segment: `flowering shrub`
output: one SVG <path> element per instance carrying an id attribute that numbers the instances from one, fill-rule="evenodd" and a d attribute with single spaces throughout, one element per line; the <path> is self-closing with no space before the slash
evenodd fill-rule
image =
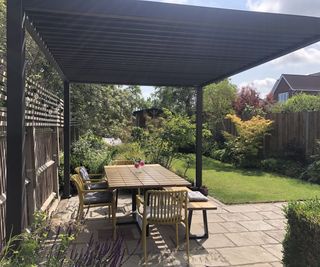
<path id="1" fill-rule="evenodd" d="M 259 153 L 263 143 L 263 139 L 270 129 L 272 125 L 272 121 L 265 119 L 260 116 L 253 116 L 250 120 L 244 121 L 235 115 L 228 114 L 226 118 L 230 119 L 235 125 L 236 130 L 237 134 L 233 135 L 226 132 L 223 133 L 227 141 L 226 144 L 226 152 L 231 159 L 231 160 L 235 165 L 243 167 L 253 167 L 257 166 Z"/>

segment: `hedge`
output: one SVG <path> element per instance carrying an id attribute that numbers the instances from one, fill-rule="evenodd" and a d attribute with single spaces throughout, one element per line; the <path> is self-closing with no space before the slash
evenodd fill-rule
<path id="1" fill-rule="evenodd" d="M 292 267 L 311 266 L 309 267 L 320 266 L 320 199 L 314 199 L 302 202 L 293 202 L 289 203 L 285 211 L 288 222 L 286 235 L 283 244 L 283 262 L 284 266 Z"/>

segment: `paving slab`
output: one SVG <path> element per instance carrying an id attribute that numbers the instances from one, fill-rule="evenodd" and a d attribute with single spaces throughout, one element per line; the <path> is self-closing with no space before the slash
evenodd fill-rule
<path id="1" fill-rule="evenodd" d="M 281 244 L 275 244 L 271 245 L 263 245 L 262 247 L 264 248 L 275 256 L 280 260 L 282 259 L 282 250 L 283 248 Z"/>
<path id="2" fill-rule="evenodd" d="M 222 222 L 224 223 L 219 223 L 221 226 L 227 230 L 226 233 L 229 232 L 247 232 L 248 230 L 237 222 Z"/>
<path id="3" fill-rule="evenodd" d="M 230 265 L 228 261 L 218 252 L 215 250 L 209 249 L 208 251 L 207 249 L 207 254 L 205 254 L 193 256 L 190 257 L 190 266 L 194 267 L 213 266 L 228 266 Z"/>
<path id="4" fill-rule="evenodd" d="M 260 210 L 258 209 L 253 205 L 247 204 L 243 205 L 230 205 L 222 207 L 229 212 L 233 213 L 234 211 L 235 213 L 242 212 L 255 212 Z"/>
<path id="5" fill-rule="evenodd" d="M 284 217 L 284 215 L 283 214 L 279 214 L 272 211 L 262 211 L 258 213 L 261 215 L 266 219 L 283 219 Z"/>
<path id="6" fill-rule="evenodd" d="M 275 239 L 280 243 L 284 240 L 285 234 L 286 233 L 285 230 L 273 230 L 269 231 L 265 231 L 263 232 Z"/>
<path id="7" fill-rule="evenodd" d="M 265 263 L 276 261 L 279 259 L 263 248 L 259 246 L 247 246 L 245 247 L 221 248 L 217 249 L 227 261 L 229 261 L 231 265 L 253 264 L 258 263 L 262 263 L 267 262 Z"/>
<path id="8" fill-rule="evenodd" d="M 240 224 L 250 231 L 256 231 L 269 230 L 273 230 L 276 228 L 271 225 L 265 222 L 266 221 L 259 220 L 261 221 L 239 221 Z"/>
<path id="9" fill-rule="evenodd" d="M 224 220 L 229 222 L 232 221 L 246 221 L 250 219 L 251 218 L 249 218 L 242 213 L 222 213 L 224 214 L 220 214 L 220 215 Z"/>
<path id="10" fill-rule="evenodd" d="M 229 233 L 225 235 L 234 243 L 238 246 L 244 246 L 257 245 L 274 244 L 278 244 L 278 241 L 272 238 L 268 235 L 262 232 L 247 232 L 243 233 Z"/>
<path id="11" fill-rule="evenodd" d="M 148 255 L 149 259 L 147 266 L 191 266 L 197 267 L 214 266 L 268 267 L 281 266 L 282 250 L 281 243 L 284 237 L 286 221 L 282 209 L 283 203 L 271 203 L 236 205 L 225 205 L 216 200 L 217 210 L 208 210 L 208 217 L 209 239 L 190 240 L 190 261 L 188 265 L 185 249 L 185 230 L 184 226 L 179 226 L 179 247 L 176 249 L 175 232 L 174 226 L 150 226 L 150 235 L 147 239 Z M 108 210 L 103 207 L 91 208 L 87 214 L 83 231 L 75 241 L 76 247 L 80 249 L 92 238 L 101 243 L 112 238 L 112 227 L 111 220 L 107 218 Z M 116 234 L 124 238 L 125 257 L 126 261 L 123 266 L 142 266 L 141 233 L 135 225 L 118 225 Z M 52 216 L 53 223 L 57 224 L 75 219 L 75 215 L 78 208 L 78 197 L 73 197 L 61 201 L 56 212 Z M 116 217 L 123 217 L 131 213 L 131 195 L 120 192 Z M 202 212 L 194 212 L 191 230 L 194 234 L 203 234 Z"/>
<path id="12" fill-rule="evenodd" d="M 231 247 L 235 246 L 235 244 L 223 234 L 211 234 L 209 239 L 203 240 L 198 240 L 199 244 L 205 248 L 206 249 L 218 248 L 227 247 Z"/>
<path id="13" fill-rule="evenodd" d="M 277 229 L 285 229 L 286 227 L 286 220 L 284 219 L 275 219 L 273 220 L 265 220 L 265 222 L 271 225 Z"/>

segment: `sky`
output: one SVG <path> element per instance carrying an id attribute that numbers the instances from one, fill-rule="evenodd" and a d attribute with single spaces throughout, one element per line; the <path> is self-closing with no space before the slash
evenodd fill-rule
<path id="1" fill-rule="evenodd" d="M 275 82 L 283 73 L 290 74 L 308 74 L 320 72 L 320 42 L 319 42 L 282 57 L 261 65 L 231 77 L 231 82 L 235 84 L 240 88 L 247 85 L 253 86 L 260 92 L 260 96 L 263 97 L 270 92 Z M 152 0 L 152 1 L 191 5 L 212 7 L 254 11 L 263 12 L 279 13 L 301 15 L 320 17 L 320 0 Z M 144 98 L 146 98 L 150 96 L 154 90 L 154 88 L 150 86 L 141 86 Z"/>

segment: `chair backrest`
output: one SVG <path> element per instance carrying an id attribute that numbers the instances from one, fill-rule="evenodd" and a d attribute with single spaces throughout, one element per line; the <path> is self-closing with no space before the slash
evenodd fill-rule
<path id="1" fill-rule="evenodd" d="M 149 214 L 148 217 L 148 221 L 155 223 L 162 223 L 166 224 L 177 223 L 187 216 L 187 205 L 188 199 L 186 190 L 181 190 L 177 191 L 173 190 L 172 191 L 168 190 L 169 191 L 161 190 L 150 190 L 146 192 L 144 205 L 145 205 L 144 209 L 145 213 L 148 209 Z"/>
<path id="2" fill-rule="evenodd" d="M 133 165 L 134 163 L 134 161 L 132 160 L 113 160 L 111 164 L 112 165 Z"/>
<path id="3" fill-rule="evenodd" d="M 90 178 L 88 173 L 85 167 L 81 166 L 82 167 L 77 167 L 75 168 L 75 172 L 85 181 L 90 181 Z"/>
<path id="4" fill-rule="evenodd" d="M 75 174 L 71 176 L 71 179 L 74 183 L 77 189 L 78 194 L 79 198 L 79 200 L 82 200 L 83 198 L 83 191 L 85 190 L 85 186 L 82 179 L 78 174 Z"/>

